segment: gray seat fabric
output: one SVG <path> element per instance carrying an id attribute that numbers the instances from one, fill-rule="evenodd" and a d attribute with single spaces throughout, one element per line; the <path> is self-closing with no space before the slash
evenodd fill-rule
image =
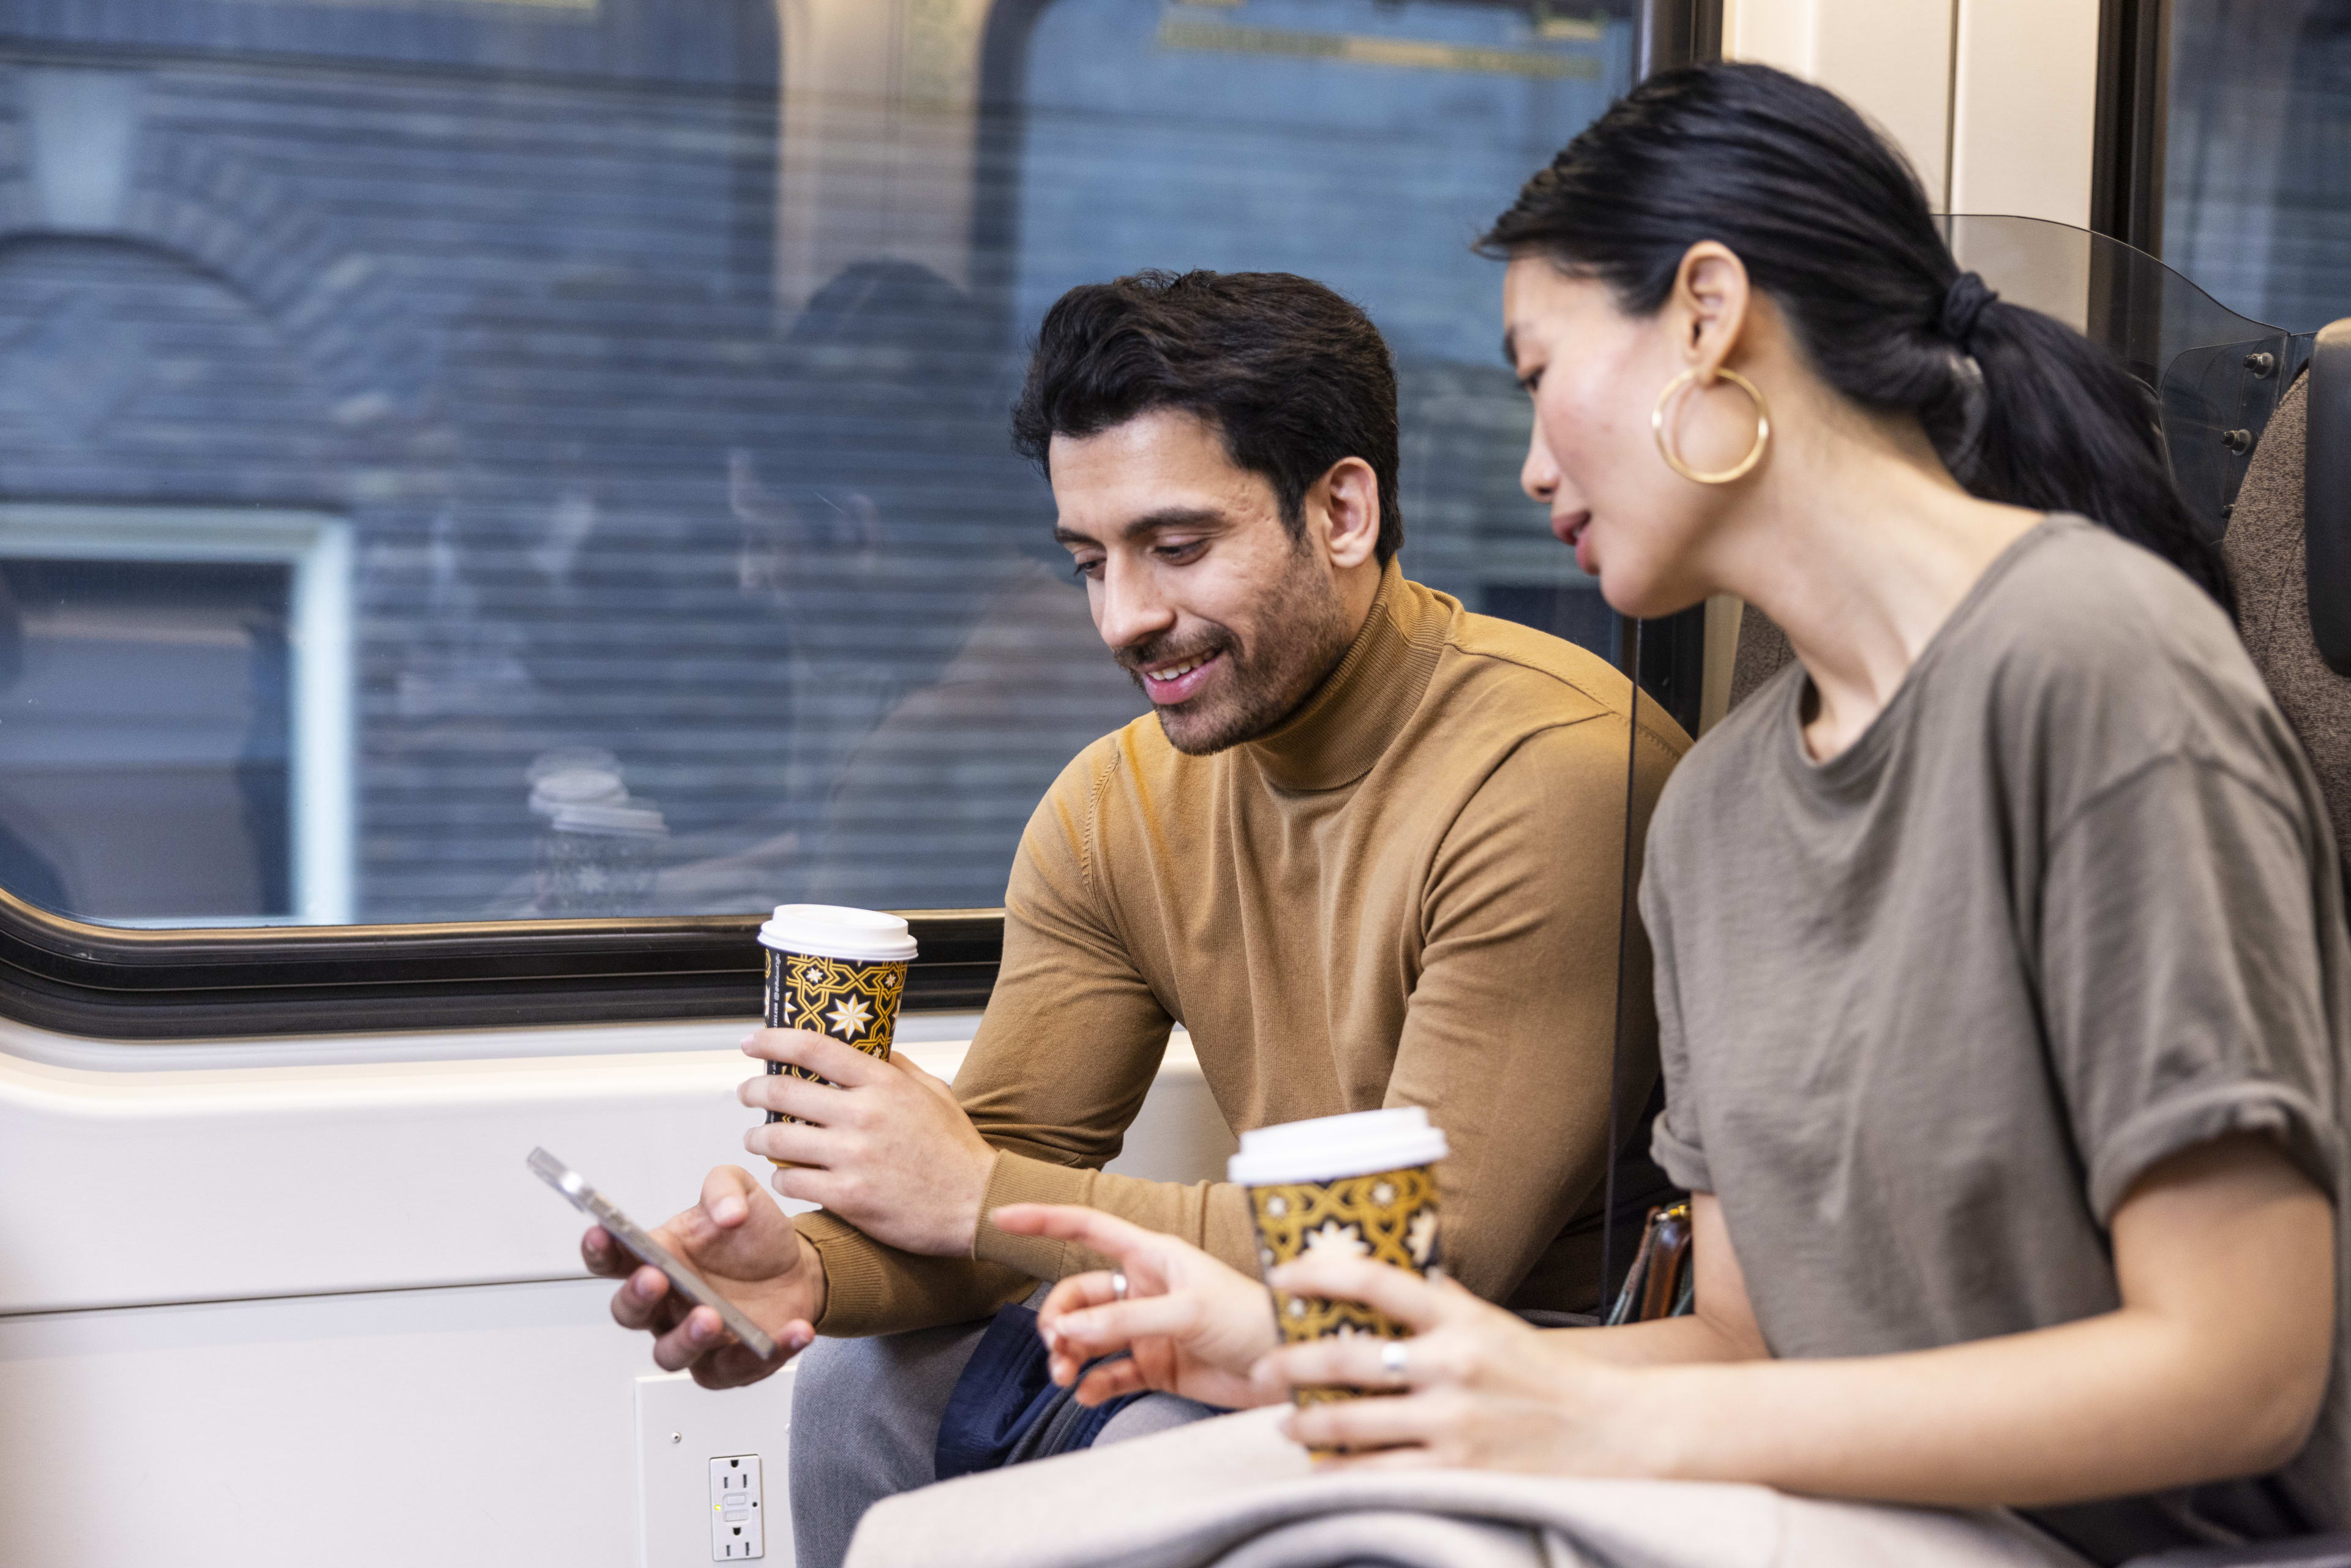
<path id="1" fill-rule="evenodd" d="M 1795 657 L 1783 632 L 1754 605 L 1749 602 L 1741 609 L 1736 643 L 1729 706 L 1733 708 Z"/>
<path id="2" fill-rule="evenodd" d="M 2308 435 L 2308 377 L 2287 391 L 2253 455 L 2222 542 L 2239 595 L 2241 629 L 2247 647 L 2286 717 L 2301 737 L 2326 798 L 2339 850 L 2351 851 L 2351 679 L 2334 673 L 2321 656 L 2312 632 L 2305 557 L 2304 469 Z"/>

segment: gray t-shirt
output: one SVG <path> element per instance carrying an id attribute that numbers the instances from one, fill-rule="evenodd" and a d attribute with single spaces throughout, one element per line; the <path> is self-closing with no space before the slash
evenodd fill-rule
<path id="1" fill-rule="evenodd" d="M 1678 1184 L 1718 1195 L 1765 1341 L 1782 1358 L 1859 1355 L 1940 1346 L 2075 1321 L 2118 1306 L 2106 1222 L 2136 1180 L 2162 1158 L 2233 1131 L 2266 1133 L 2336 1200 L 2338 1276 L 2345 1268 L 2346 1061 L 2351 1051 L 2342 882 L 2314 777 L 2221 611 L 2167 563 L 2080 518 L 2054 516 L 2009 548 L 1933 638 L 1884 711 L 1845 752 L 1815 766 L 1799 734 L 1808 677 L 1792 664 L 1694 747 L 1666 788 L 1649 838 L 1641 905 L 1653 942 L 1667 1103 L 1653 1137 L 1656 1158 Z M 2351 1413 L 2339 1283 L 2336 1350 L 2325 1406 L 2306 1449 L 2274 1476 L 2034 1514 L 2099 1562 L 2177 1544 L 2351 1527 Z"/>

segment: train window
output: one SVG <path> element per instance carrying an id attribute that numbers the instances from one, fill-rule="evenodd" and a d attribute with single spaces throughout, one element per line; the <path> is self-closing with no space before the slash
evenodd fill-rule
<path id="1" fill-rule="evenodd" d="M 104 920 L 152 925 L 333 923 L 350 919 L 349 528 L 337 517 L 266 510 L 0 505 L 0 883 L 50 909 Z"/>
<path id="2" fill-rule="evenodd" d="M 1686 5 L 1650 0 L 57 0 L 0 16 L 0 887 L 1 1010 L 65 1028 L 134 1036 L 381 1026 L 394 987 L 404 1025 L 742 1011 L 748 913 L 806 898 L 923 913 L 918 1001 L 966 1007 L 987 994 L 1006 872 L 1028 812 L 1072 754 L 1145 706 L 1104 652 L 1050 531 L 1050 492 L 1008 448 L 1006 416 L 1040 313 L 1070 284 L 1146 267 L 1297 270 L 1364 302 L 1395 350 L 1403 408 L 1406 570 L 1470 605 L 1615 653 L 1631 639 L 1515 486 L 1528 409 L 1495 351 L 1496 272 L 1468 244 L 1521 180 L 1646 69 L 1699 47 Z"/>
<path id="3" fill-rule="evenodd" d="M 1527 410 L 1494 351 L 1494 269 L 1467 250 L 1479 222 L 1630 80 L 1633 7 L 1539 0 L 1116 0 L 774 6 L 745 0 L 121 0 L 62 2 L 0 20 L 0 882 L 36 904 L 119 925 L 467 922 L 731 914 L 803 897 L 918 910 L 994 906 L 1028 811 L 1071 754 L 1144 706 L 1105 654 L 1049 534 L 1050 493 L 1008 450 L 1004 418 L 1037 318 L 1069 284 L 1144 267 L 1287 268 L 1328 280 L 1368 306 L 1394 342 L 1404 396 L 1408 570 L 1483 609 L 1612 648 L 1615 622 L 1514 486 Z"/>
<path id="4" fill-rule="evenodd" d="M 2304 333 L 2351 313 L 2351 4 L 2335 0 L 2248 4 L 2241 0 L 2171 0 L 2160 236 L 2160 254 L 2235 311 Z"/>

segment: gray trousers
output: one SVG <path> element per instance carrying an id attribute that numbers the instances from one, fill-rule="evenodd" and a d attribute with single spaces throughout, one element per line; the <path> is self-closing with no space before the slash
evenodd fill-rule
<path id="1" fill-rule="evenodd" d="M 886 1498 L 934 1483 L 935 1439 L 951 1394 L 989 1323 L 984 1321 L 867 1339 L 820 1339 L 799 1357 L 789 1453 L 795 1568 L 840 1568 L 858 1523 L 871 1506 Z M 1129 1406 L 1111 1419 L 1095 1441 L 1097 1447 L 1153 1434 L 1217 1414 L 1211 1407 L 1169 1395 L 1154 1394 Z"/>

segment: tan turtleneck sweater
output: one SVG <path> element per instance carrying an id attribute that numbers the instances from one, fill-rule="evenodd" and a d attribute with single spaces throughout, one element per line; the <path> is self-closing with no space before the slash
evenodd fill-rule
<path id="1" fill-rule="evenodd" d="M 999 1149 L 983 1211 L 1019 1200 L 1088 1204 L 1190 1241 L 1253 1275 L 1257 1252 L 1241 1189 L 1222 1183 L 1185 1186 L 1102 1174 L 1153 1081 L 1174 1020 L 1186 1025 L 1208 1086 L 1235 1130 L 1388 1105 L 1423 1105 L 1452 1148 L 1440 1169 L 1444 1258 L 1452 1275 L 1481 1296 L 1516 1305 L 1588 1311 L 1598 1300 L 1598 1227 L 1614 1026 L 1630 736 L 1635 844 L 1686 736 L 1653 702 L 1629 724 L 1630 684 L 1601 658 L 1560 639 L 1463 611 L 1456 600 L 1405 580 L 1391 562 L 1365 624 L 1326 684 L 1277 732 L 1210 757 L 1179 754 L 1148 716 L 1092 744 L 1064 770 L 1030 821 L 1010 876 L 1001 973 L 955 1089 L 982 1135 Z M 877 1243 L 821 1212 L 801 1219 L 827 1270 L 826 1334 L 863 1335 L 968 1320 L 1090 1263 L 1090 1254 L 981 1224 L 972 1259 L 919 1258 Z M 1636 1106 L 1656 1068 L 1647 953 L 1635 922 L 1625 972 Z"/>

